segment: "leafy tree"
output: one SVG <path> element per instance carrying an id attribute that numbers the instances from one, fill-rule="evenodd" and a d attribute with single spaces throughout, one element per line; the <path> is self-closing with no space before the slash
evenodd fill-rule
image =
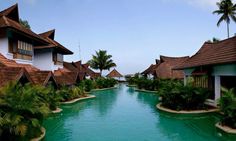
<path id="1" fill-rule="evenodd" d="M 220 39 L 219 39 L 215 37 L 213 37 L 212 40 L 208 40 L 207 42 L 212 43 L 216 43 L 220 42 Z"/>
<path id="2" fill-rule="evenodd" d="M 217 26 L 219 26 L 221 22 L 225 21 L 227 25 L 227 29 L 228 37 L 228 39 L 230 35 L 229 34 L 229 26 L 231 19 L 235 22 L 236 22 L 236 15 L 235 17 L 236 11 L 236 5 L 234 4 L 233 3 L 231 0 L 221 0 L 221 1 L 216 3 L 216 4 L 218 7 L 219 8 L 212 13 L 215 14 L 221 15 L 221 16 L 217 23 Z"/>
<path id="3" fill-rule="evenodd" d="M 116 66 L 116 65 L 111 58 L 112 58 L 112 55 L 108 55 L 107 52 L 108 51 L 102 50 L 98 50 L 100 51 L 96 51 L 96 55 L 93 55 L 91 60 L 89 61 L 88 62 L 91 68 L 92 67 L 94 69 L 99 69 L 101 74 L 102 74 L 102 71 L 105 70 L 111 70 L 109 69 Z"/>
<path id="4" fill-rule="evenodd" d="M 24 20 L 20 19 L 20 24 L 26 28 L 31 29 L 31 28 L 27 20 Z"/>

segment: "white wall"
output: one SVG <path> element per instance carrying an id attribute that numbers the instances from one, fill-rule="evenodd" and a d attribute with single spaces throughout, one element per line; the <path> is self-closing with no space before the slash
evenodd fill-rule
<path id="1" fill-rule="evenodd" d="M 63 65 L 54 65 L 53 59 L 53 55 L 52 50 L 41 50 L 39 51 L 35 51 L 34 54 L 34 58 L 33 65 L 41 70 L 53 71 L 59 69 L 59 68 L 63 68 Z"/>
<path id="2" fill-rule="evenodd" d="M 52 68 L 54 64 L 54 62 L 52 60 L 52 51 L 36 51 L 38 52 L 34 52 L 34 56 L 33 65 L 41 70 L 46 70 L 50 71 L 54 69 Z"/>
<path id="3" fill-rule="evenodd" d="M 6 37 L 4 38 L 0 38 L 0 53 L 4 56 L 9 59 L 13 59 L 13 55 L 10 53 L 8 53 L 8 38 Z"/>

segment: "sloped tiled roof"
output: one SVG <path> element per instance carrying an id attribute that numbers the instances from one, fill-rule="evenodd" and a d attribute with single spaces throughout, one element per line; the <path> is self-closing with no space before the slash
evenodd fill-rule
<path id="1" fill-rule="evenodd" d="M 55 34 L 55 30 L 51 30 L 40 34 L 39 35 L 47 41 L 49 45 L 41 46 L 36 46 L 33 48 L 37 49 L 52 48 L 54 48 L 61 52 L 61 53 L 66 54 L 73 54 L 73 52 L 69 50 L 65 47 L 56 41 L 54 39 Z"/>
<path id="2" fill-rule="evenodd" d="M 141 73 L 141 74 L 146 75 L 150 74 L 154 74 L 155 70 L 158 66 L 160 64 L 151 64 L 148 68 Z"/>
<path id="3" fill-rule="evenodd" d="M 0 62 L 1 66 L 0 69 L 1 71 L 2 67 L 4 67 L 9 68 L 20 68 L 26 70 L 26 71 L 29 75 L 30 79 L 33 81 L 30 81 L 34 84 L 41 85 L 45 86 L 48 82 L 50 78 L 54 79 L 54 77 L 52 73 L 53 72 L 47 71 L 42 71 L 33 66 L 29 64 L 23 64 L 17 63 L 13 60 L 12 60 L 5 58 L 0 52 Z"/>
<path id="4" fill-rule="evenodd" d="M 203 66 L 220 64 L 231 63 L 235 63 L 236 61 L 236 37 L 234 37 L 215 43 L 211 43 L 205 42 L 198 52 L 186 61 L 185 63 L 178 66 L 177 65 L 176 69 L 193 68 L 191 67 Z"/>
<path id="5" fill-rule="evenodd" d="M 47 44 L 47 41 L 45 40 L 37 34 L 32 31 L 31 30 L 26 28 L 19 23 L 18 8 L 18 6 L 17 5 L 13 5 L 13 6 L 0 12 L 0 28 L 10 28 L 19 32 L 20 33 L 22 33 L 29 38 L 33 39 L 44 44 Z M 16 15 L 18 16 L 14 16 L 14 18 L 13 19 L 12 15 Z"/>
<path id="6" fill-rule="evenodd" d="M 33 71 L 35 72 L 31 72 L 29 73 L 32 80 L 34 84 L 39 85 L 46 86 L 48 83 L 51 77 L 56 83 L 53 73 L 50 71 Z"/>
<path id="7" fill-rule="evenodd" d="M 155 74 L 157 78 L 168 79 L 182 79 L 184 76 L 184 74 L 182 70 L 174 70 L 172 69 L 176 67 L 177 66 L 178 66 L 184 62 L 189 58 L 188 56 L 182 57 L 174 57 L 160 56 L 160 62 L 158 66 L 155 70 Z"/>
<path id="8" fill-rule="evenodd" d="M 71 72 L 67 70 L 63 69 L 59 69 L 55 71 L 54 70 L 54 75 L 57 83 L 62 86 L 63 85 L 72 85 L 76 84 L 76 83 L 78 76 L 78 72 Z"/>
<path id="9" fill-rule="evenodd" d="M 30 82 L 32 82 L 31 78 L 29 76 L 25 70 L 24 68 L 14 67 L 0 67 L 0 87 L 1 87 L 12 81 L 18 81 L 23 77 L 24 77 Z"/>
<path id="10" fill-rule="evenodd" d="M 108 77 L 112 77 L 110 78 L 117 77 L 123 77 L 123 75 L 122 75 L 115 69 L 114 69 L 106 76 Z"/>
<path id="11" fill-rule="evenodd" d="M 13 60 L 8 59 L 5 57 L 0 53 L 0 64 L 4 65 L 2 66 L 11 67 L 22 67 L 26 69 L 26 70 L 30 72 L 34 71 L 38 71 L 40 70 L 35 67 L 29 64 L 23 64 L 17 63 Z"/>

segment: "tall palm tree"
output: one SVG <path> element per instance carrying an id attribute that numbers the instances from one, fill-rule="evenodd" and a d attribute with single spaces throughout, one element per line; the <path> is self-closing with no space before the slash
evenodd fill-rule
<path id="1" fill-rule="evenodd" d="M 236 15 L 235 17 L 236 11 L 236 5 L 234 4 L 233 3 L 231 0 L 221 0 L 221 1 L 216 3 L 217 7 L 218 5 L 218 10 L 216 10 L 212 13 L 215 14 L 221 15 L 221 16 L 218 22 L 217 21 L 217 26 L 219 26 L 222 21 L 225 21 L 227 25 L 227 29 L 228 37 L 229 39 L 229 26 L 231 18 L 235 23 L 236 21 Z"/>
<path id="2" fill-rule="evenodd" d="M 116 65 L 111 58 L 112 58 L 112 55 L 108 55 L 106 50 L 98 50 L 100 51 L 96 51 L 96 55 L 93 55 L 91 60 L 89 61 L 88 62 L 91 68 L 95 69 L 99 69 L 101 74 L 102 74 L 102 71 L 105 70 L 109 70 L 111 68 L 116 66 Z"/>

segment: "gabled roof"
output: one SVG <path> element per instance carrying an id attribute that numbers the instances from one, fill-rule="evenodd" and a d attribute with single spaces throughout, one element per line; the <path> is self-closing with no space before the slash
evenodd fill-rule
<path id="1" fill-rule="evenodd" d="M 51 71 L 42 71 L 33 66 L 29 64 L 21 64 L 17 63 L 13 60 L 12 60 L 5 58 L 0 52 L 0 70 L 2 70 L 2 68 L 7 68 L 11 70 L 11 68 L 16 68 L 23 69 L 24 71 L 29 77 L 31 81 L 30 82 L 37 85 L 41 85 L 45 86 L 51 78 L 54 80 L 55 80 L 54 76 Z M 8 79 L 8 75 L 7 73 L 6 78 L 7 79 Z M 12 79 L 10 78 L 9 78 L 10 81 Z"/>
<path id="2" fill-rule="evenodd" d="M 205 42 L 198 52 L 190 58 L 183 64 L 180 65 L 176 67 L 176 69 L 180 69 L 191 68 L 201 66 L 214 65 L 218 64 L 235 63 L 236 61 L 236 37 L 234 37 L 215 43 L 211 43 Z"/>
<path id="3" fill-rule="evenodd" d="M 47 41 L 49 45 L 41 46 L 37 46 L 33 48 L 38 49 L 53 48 L 57 50 L 57 51 L 63 54 L 73 54 L 73 52 L 69 50 L 65 47 L 56 41 L 54 39 L 55 33 L 55 29 L 49 31 L 39 34 L 39 35 Z"/>
<path id="4" fill-rule="evenodd" d="M 99 73 L 97 73 L 92 70 L 89 68 L 89 64 L 88 63 L 84 64 L 83 65 L 81 61 L 76 61 L 78 62 L 72 62 L 72 63 L 79 71 L 80 72 L 87 73 L 85 74 L 89 76 L 93 79 L 100 77 L 102 75 Z"/>
<path id="5" fill-rule="evenodd" d="M 18 8 L 18 4 L 16 4 L 0 12 L 0 17 L 4 16 L 9 18 L 15 21 L 19 22 L 19 15 Z"/>
<path id="6" fill-rule="evenodd" d="M 122 75 L 115 69 L 114 69 L 106 76 L 108 77 L 112 77 L 110 78 L 117 77 L 123 77 L 123 75 Z"/>
<path id="7" fill-rule="evenodd" d="M 47 44 L 47 42 L 41 37 L 40 36 L 29 29 L 26 28 L 19 23 L 19 19 L 18 8 L 17 4 L 11 7 L 0 12 L 0 28 L 9 28 L 16 32 L 36 41 L 45 44 Z"/>
<path id="8" fill-rule="evenodd" d="M 13 60 L 8 59 L 5 57 L 0 53 L 0 63 L 2 66 L 9 67 L 22 67 L 26 69 L 26 70 L 30 72 L 34 71 L 38 71 L 40 70 L 35 67 L 29 64 L 21 64 L 17 63 Z"/>
<path id="9" fill-rule="evenodd" d="M 56 82 L 56 81 L 52 72 L 50 71 L 36 71 L 28 73 L 30 74 L 30 78 L 31 78 L 34 84 L 39 85 L 46 86 L 48 83 L 51 77 L 53 81 L 54 79 L 55 84 Z"/>
<path id="10" fill-rule="evenodd" d="M 1 87 L 12 81 L 16 81 L 16 82 L 20 80 L 20 79 L 24 77 L 25 78 L 30 82 L 32 82 L 32 80 L 29 76 L 29 75 L 24 68 L 14 67 L 0 67 L 0 87 Z"/>
<path id="11" fill-rule="evenodd" d="M 67 70 L 63 69 L 59 69 L 55 71 L 54 70 L 54 74 L 57 84 L 62 86 L 65 85 L 72 85 L 76 84 L 76 81 L 78 77 L 78 72 L 71 72 Z"/>
<path id="12" fill-rule="evenodd" d="M 157 68 L 159 64 L 151 64 L 148 68 L 141 73 L 141 74 L 145 75 L 152 74 L 154 73 L 156 68 Z"/>
<path id="13" fill-rule="evenodd" d="M 183 71 L 179 70 L 174 70 L 172 69 L 186 61 L 189 57 L 188 56 L 182 57 L 174 57 L 160 56 L 160 62 L 156 69 L 155 70 L 155 74 L 157 78 L 168 79 L 181 79 L 185 76 L 184 75 Z"/>

